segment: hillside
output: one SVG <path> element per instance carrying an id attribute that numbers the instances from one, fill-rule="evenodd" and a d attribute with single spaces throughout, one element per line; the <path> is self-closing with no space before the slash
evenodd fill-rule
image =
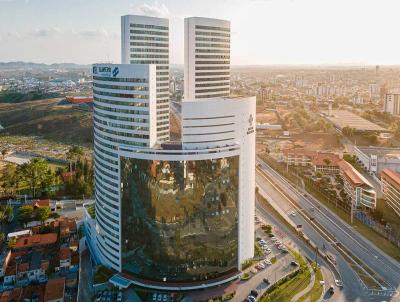
<path id="1" fill-rule="evenodd" d="M 22 70 L 33 69 L 75 69 L 90 68 L 90 65 L 81 65 L 73 63 L 58 63 L 50 64 L 38 63 L 28 62 L 16 61 L 14 62 L 0 62 L 0 69 L 7 70 L 14 70 L 18 69 Z"/>
<path id="2" fill-rule="evenodd" d="M 82 111 L 74 109 L 70 106 L 58 106 L 59 99 L 48 99 L 46 100 L 33 101 L 15 104 L 0 104 L 0 123 L 5 129 L 0 132 L 0 134 L 17 135 L 31 135 L 40 136 L 54 141 L 91 146 L 93 141 L 92 126 L 92 113 Z"/>

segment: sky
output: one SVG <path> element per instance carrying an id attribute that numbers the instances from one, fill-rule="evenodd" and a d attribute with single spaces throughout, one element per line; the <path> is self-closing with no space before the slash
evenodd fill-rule
<path id="1" fill-rule="evenodd" d="M 232 33 L 231 42 L 231 64 L 236 65 L 327 64 L 400 64 L 400 47 L 398 14 L 400 10 L 400 0 L 147 0 L 0 0 L 0 62 L 15 61 L 28 61 L 40 63 L 55 63 L 70 62 L 82 64 L 90 64 L 96 62 L 120 63 L 120 16 L 128 14 L 139 14 L 169 18 L 170 22 L 170 63 L 175 64 L 183 64 L 183 32 L 184 18 L 194 16 L 217 18 L 230 20 Z"/>

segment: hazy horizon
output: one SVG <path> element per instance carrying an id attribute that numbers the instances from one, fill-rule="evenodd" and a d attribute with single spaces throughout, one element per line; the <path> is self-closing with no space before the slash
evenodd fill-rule
<path id="1" fill-rule="evenodd" d="M 396 0 L 243 0 L 207 0 L 201 1 L 163 0 L 157 1 L 119 0 L 111 2 L 106 0 L 71 0 L 67 2 L 60 0 L 0 0 L 0 61 L 25 61 L 42 62 L 47 64 L 57 62 L 74 62 L 78 64 L 89 64 L 101 61 L 120 63 L 120 16 L 127 14 L 141 14 L 168 18 L 170 22 L 170 64 L 183 64 L 183 21 L 185 17 L 194 16 L 210 17 L 230 20 L 232 25 L 232 37 L 231 60 L 233 66 L 264 65 L 353 65 L 357 66 L 374 65 L 400 65 L 400 44 L 396 40 L 398 25 L 396 21 L 400 3 Z"/>

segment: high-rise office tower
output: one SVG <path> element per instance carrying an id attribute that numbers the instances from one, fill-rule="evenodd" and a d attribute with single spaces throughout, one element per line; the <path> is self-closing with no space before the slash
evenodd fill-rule
<path id="1" fill-rule="evenodd" d="M 132 146 L 141 148 L 152 147 L 155 143 L 157 138 L 156 127 L 156 66 L 150 65 L 93 64 L 94 125 L 95 201 L 96 209 L 97 235 L 87 239 L 92 241 L 90 246 L 96 246 L 97 254 L 101 262 L 117 270 L 120 270 L 120 205 L 119 162 L 118 151 L 121 146 Z"/>
<path id="2" fill-rule="evenodd" d="M 193 99 L 220 97 L 226 97 L 230 95 L 230 21 L 197 17 L 185 18 L 184 59 L 184 98 L 188 100 Z"/>
<path id="3" fill-rule="evenodd" d="M 209 39 L 200 43 L 201 57 L 185 64 L 194 64 L 194 70 L 213 75 L 187 75 L 194 85 L 209 83 L 216 87 L 225 87 L 219 93 L 199 91 L 199 96 L 182 101 L 181 126 L 182 138 L 180 142 L 168 142 L 159 140 L 159 88 L 164 86 L 160 73 L 169 69 L 160 69 L 162 59 L 151 59 L 155 49 L 166 49 L 154 44 L 165 40 L 165 20 L 145 17 L 125 16 L 123 20 L 123 45 L 129 44 L 128 49 L 123 50 L 124 64 L 93 64 L 95 189 L 95 216 L 85 210 L 85 225 L 86 241 L 95 261 L 115 270 L 116 274 L 109 281 L 116 286 L 125 288 L 132 285 L 158 290 L 181 291 L 203 289 L 236 280 L 241 273 L 241 265 L 254 255 L 255 144 L 256 106 L 255 97 L 229 98 L 229 22 L 199 18 L 191 18 L 186 22 L 195 21 L 194 29 L 199 32 L 199 39 Z M 223 63 L 214 57 L 217 50 L 212 44 L 223 36 L 227 41 L 228 61 Z M 220 73 L 227 72 L 225 79 Z M 200 82 L 192 81 L 198 77 Z"/>
<path id="4" fill-rule="evenodd" d="M 121 17 L 121 52 L 122 64 L 155 64 L 157 68 L 157 141 L 165 141 L 169 139 L 169 19 L 132 15 L 126 15 Z"/>

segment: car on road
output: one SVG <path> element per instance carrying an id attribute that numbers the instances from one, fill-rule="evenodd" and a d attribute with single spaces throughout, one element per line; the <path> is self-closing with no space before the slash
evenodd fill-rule
<path id="1" fill-rule="evenodd" d="M 296 215 L 295 211 L 293 211 L 289 214 L 293 217 L 296 217 Z"/>
<path id="2" fill-rule="evenodd" d="M 252 268 L 250 271 L 251 273 L 256 274 L 258 273 L 258 270 L 256 268 Z"/>
<path id="3" fill-rule="evenodd" d="M 265 265 L 261 263 L 260 263 L 256 265 L 256 269 L 259 270 L 265 269 Z"/>
<path id="4" fill-rule="evenodd" d="M 334 289 L 333 285 L 330 285 L 329 290 L 328 290 L 330 294 L 334 294 Z"/>
<path id="5" fill-rule="evenodd" d="M 272 238 L 271 236 L 271 241 L 274 242 L 278 240 L 274 235 Z"/>
<path id="6" fill-rule="evenodd" d="M 291 261 L 290 265 L 291 264 L 293 266 L 294 266 L 298 267 L 299 265 L 299 263 L 295 261 Z"/>
<path id="7" fill-rule="evenodd" d="M 341 287 L 343 287 L 343 282 L 341 280 L 335 279 L 335 282 L 336 286 Z"/>
<path id="8" fill-rule="evenodd" d="M 288 253 L 289 251 L 285 248 L 284 248 L 280 250 L 282 251 L 280 252 L 284 253 Z"/>
<path id="9" fill-rule="evenodd" d="M 282 250 L 285 246 L 282 244 L 277 246 L 278 250 Z"/>
<path id="10" fill-rule="evenodd" d="M 119 291 L 117 297 L 117 302 L 122 302 L 122 300 L 123 296 L 121 291 Z"/>
<path id="11" fill-rule="evenodd" d="M 270 282 L 267 278 L 263 278 L 263 282 L 267 284 L 270 284 Z"/>
<path id="12" fill-rule="evenodd" d="M 256 297 L 257 299 L 258 295 L 258 291 L 254 289 L 252 291 L 251 289 L 250 296 Z"/>

